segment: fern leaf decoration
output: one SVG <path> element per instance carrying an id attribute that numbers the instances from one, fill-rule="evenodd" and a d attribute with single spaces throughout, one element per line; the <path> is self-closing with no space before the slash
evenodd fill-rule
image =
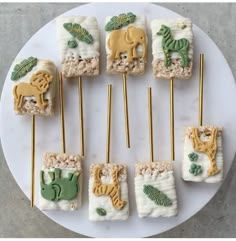
<path id="1" fill-rule="evenodd" d="M 150 200 L 154 201 L 157 205 L 159 205 L 167 207 L 172 205 L 172 202 L 165 193 L 161 191 L 157 188 L 156 188 L 151 185 L 144 185 L 143 191 L 147 196 Z"/>
<path id="2" fill-rule="evenodd" d="M 93 44 L 94 41 L 92 35 L 84 28 L 79 24 L 77 23 L 71 24 L 73 23 L 64 23 L 63 27 L 74 37 L 78 40 L 84 42 L 86 42 L 88 44 Z"/>
<path id="3" fill-rule="evenodd" d="M 24 76 L 33 69 L 33 67 L 37 65 L 38 59 L 33 57 L 29 57 L 29 58 L 24 60 L 20 63 L 16 65 L 15 66 L 14 68 L 11 76 L 11 80 L 15 81 L 19 79 Z"/>
<path id="4" fill-rule="evenodd" d="M 123 13 L 118 16 L 116 16 L 112 17 L 108 23 L 106 24 L 105 29 L 106 31 L 110 31 L 119 29 L 132 23 L 135 21 L 136 15 L 135 15 L 131 12 L 130 12 L 126 14 Z"/>

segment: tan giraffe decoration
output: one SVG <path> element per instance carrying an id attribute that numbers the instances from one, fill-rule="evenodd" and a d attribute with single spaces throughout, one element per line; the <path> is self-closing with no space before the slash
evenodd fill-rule
<path id="1" fill-rule="evenodd" d="M 204 141 L 200 140 L 200 135 L 198 129 L 199 128 L 193 128 L 190 137 L 194 150 L 200 152 L 205 153 L 208 157 L 210 161 L 210 166 L 207 171 L 208 175 L 209 176 L 213 176 L 219 173 L 221 170 L 217 168 L 216 160 L 217 146 L 217 136 L 218 132 L 216 127 L 215 129 L 214 126 L 211 130 L 211 134 L 209 139 L 208 141 Z"/>
<path id="2" fill-rule="evenodd" d="M 101 196 L 105 195 L 109 196 L 112 202 L 113 207 L 117 209 L 121 209 L 125 206 L 126 202 L 127 201 L 121 200 L 120 193 L 120 186 L 118 178 L 119 170 L 117 167 L 114 167 L 112 171 L 112 183 L 110 184 L 103 184 L 101 180 L 101 176 L 102 170 L 100 167 L 96 167 L 95 166 L 93 175 L 94 175 L 93 194 L 96 196 Z"/>

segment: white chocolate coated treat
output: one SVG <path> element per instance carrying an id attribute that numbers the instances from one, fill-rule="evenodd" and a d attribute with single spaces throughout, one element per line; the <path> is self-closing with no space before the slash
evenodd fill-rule
<path id="1" fill-rule="evenodd" d="M 119 29 L 110 31 L 106 31 L 106 43 L 107 65 L 107 72 L 113 74 L 118 74 L 126 72 L 130 74 L 136 75 L 143 74 L 145 70 L 146 59 L 147 53 L 147 45 L 148 41 L 146 31 L 146 17 L 142 15 L 136 15 L 135 21 Z M 106 17 L 106 25 L 110 21 L 113 16 Z M 128 54 L 128 50 L 130 50 L 132 57 L 131 61 L 128 61 L 129 57 Z M 111 60 L 112 50 L 115 54 L 115 58 Z M 138 57 L 134 57 L 133 51 L 136 50 L 137 56 Z M 116 35 L 113 33 L 116 32 Z M 119 45 L 122 44 L 123 46 Z"/>
<path id="2" fill-rule="evenodd" d="M 64 77 L 76 77 L 85 75 L 86 76 L 91 76 L 99 74 L 99 58 L 100 52 L 99 54 L 100 46 L 99 35 L 99 31 L 97 21 L 95 17 L 85 16 L 61 16 L 57 18 L 57 30 L 58 36 L 59 52 L 62 65 L 62 73 Z M 87 30 L 93 39 L 93 43 L 90 44 L 86 42 L 78 40 L 77 38 L 73 37 L 71 33 L 67 31 L 64 27 L 65 23 L 79 24 L 83 28 Z M 69 47 L 68 42 L 70 41 L 74 41 L 77 43 L 77 47 L 72 47 L 74 48 Z"/>
<path id="3" fill-rule="evenodd" d="M 70 174 L 79 173 L 77 186 L 79 190 L 75 198 L 68 200 L 63 200 L 63 198 L 59 200 L 54 201 L 46 199 L 42 196 L 42 186 L 40 186 L 39 204 L 40 210 L 57 210 L 72 211 L 76 210 L 80 208 L 82 203 L 82 190 L 83 182 L 82 184 L 83 179 L 82 166 L 82 158 L 78 155 L 59 154 L 55 153 L 45 153 L 45 160 L 41 170 L 44 172 L 44 180 L 45 184 L 50 184 L 52 180 L 48 172 L 55 172 L 55 169 L 58 168 L 61 170 L 61 178 L 68 178 Z M 56 191 L 59 189 L 55 189 Z"/>
<path id="4" fill-rule="evenodd" d="M 145 162 L 136 164 L 135 177 L 135 192 L 136 202 L 138 214 L 140 218 L 147 217 L 155 218 L 160 217 L 169 217 L 176 216 L 178 212 L 177 203 L 177 199 L 175 185 L 175 181 L 173 173 L 173 164 L 169 161 L 156 161 L 151 163 Z M 162 192 L 162 194 L 166 195 L 169 201 L 169 205 L 153 201 L 154 199 L 163 202 L 158 198 L 162 198 L 158 195 L 158 191 Z M 145 187 L 151 187 L 152 193 L 145 193 Z"/>
<path id="5" fill-rule="evenodd" d="M 188 79 L 192 76 L 193 54 L 193 39 L 192 24 L 190 19 L 182 18 L 177 19 L 156 19 L 151 22 L 152 40 L 152 51 L 153 59 L 152 63 L 153 67 L 153 73 L 155 78 L 161 78 L 168 79 L 172 77 L 183 79 Z M 170 65 L 168 66 L 165 65 L 165 55 L 163 49 L 163 39 L 164 39 L 163 35 L 156 34 L 161 30 L 162 24 L 170 28 L 172 39 L 175 40 L 187 39 L 189 43 L 189 47 L 186 55 L 188 56 L 189 62 L 188 66 L 183 66 L 181 56 L 177 50 L 182 50 L 182 44 L 180 41 L 175 44 L 175 51 L 169 51 L 170 57 Z M 170 43 L 170 40 L 166 41 L 166 42 Z"/>
<path id="6" fill-rule="evenodd" d="M 91 164 L 90 168 L 89 189 L 89 220 L 94 221 L 117 220 L 126 220 L 129 215 L 128 188 L 127 181 L 127 174 L 125 165 L 109 164 Z M 117 183 L 115 183 L 114 176 L 114 172 L 117 167 L 118 172 L 118 176 Z M 101 169 L 101 174 L 97 176 L 96 172 Z M 99 185 L 94 185 L 97 181 Z M 114 186 L 107 187 L 109 184 Z M 100 214 L 99 210 L 104 211 Z M 112 195 L 108 195 L 110 192 Z M 117 186 L 119 189 L 118 191 Z"/>
<path id="7" fill-rule="evenodd" d="M 13 87 L 14 105 L 14 109 L 17 114 L 44 115 L 50 115 L 54 114 L 56 89 L 57 75 L 57 70 L 55 64 L 49 60 L 42 60 L 35 58 L 37 60 L 37 64 L 28 72 L 25 75 L 14 81 Z M 23 59 L 14 61 L 12 72 L 16 65 L 18 66 L 22 63 Z"/>
<path id="8" fill-rule="evenodd" d="M 199 151 L 199 148 L 193 147 L 193 143 L 191 138 L 193 131 L 193 127 L 188 127 L 185 129 L 184 142 L 184 156 L 182 164 L 182 176 L 185 181 L 201 182 L 212 183 L 217 183 L 223 181 L 223 157 L 222 134 L 222 128 L 218 127 L 208 126 L 204 126 L 196 128 L 200 134 L 200 140 L 204 142 L 209 142 L 212 132 L 211 132 L 213 128 L 216 128 L 217 132 L 215 143 L 212 143 L 212 147 L 213 149 L 215 144 L 217 148 L 214 160 L 215 160 L 215 164 L 214 168 L 211 168 L 211 164 L 214 165 L 210 159 L 206 152 Z M 199 166 L 202 171 L 198 174 L 191 173 L 191 165 L 193 164 Z M 191 153 L 195 153 L 196 159 L 191 161 Z M 213 153 L 211 149 L 211 145 L 209 145 L 208 150 Z M 209 170 L 213 170 L 212 175 L 209 175 Z"/>

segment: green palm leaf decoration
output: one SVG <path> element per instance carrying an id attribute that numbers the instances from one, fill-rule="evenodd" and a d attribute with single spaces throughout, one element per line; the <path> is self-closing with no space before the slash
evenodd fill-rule
<path id="1" fill-rule="evenodd" d="M 75 38 L 80 41 L 85 42 L 88 44 L 93 44 L 94 41 L 92 35 L 84 28 L 79 24 L 77 23 L 64 23 L 63 27 Z"/>
<path id="2" fill-rule="evenodd" d="M 147 196 L 150 200 L 154 201 L 157 205 L 159 205 L 167 207 L 172 205 L 172 202 L 165 193 L 161 191 L 157 188 L 156 188 L 151 185 L 144 185 L 143 191 Z"/>
<path id="3" fill-rule="evenodd" d="M 15 81 L 19 79 L 24 76 L 33 69 L 33 67 L 37 65 L 38 59 L 33 57 L 29 57 L 29 58 L 24 60 L 20 63 L 16 65 L 15 66 L 14 68 L 11 76 L 11 80 Z"/>
<path id="4" fill-rule="evenodd" d="M 105 29 L 106 31 L 110 31 L 119 29 L 132 23 L 135 21 L 136 15 L 135 15 L 131 12 L 130 12 L 126 14 L 123 13 L 118 16 L 116 16 L 112 17 L 108 23 L 106 24 Z"/>

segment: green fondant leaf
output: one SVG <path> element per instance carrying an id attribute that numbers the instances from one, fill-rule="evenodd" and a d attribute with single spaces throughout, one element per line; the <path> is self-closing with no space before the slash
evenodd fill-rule
<path id="1" fill-rule="evenodd" d="M 33 67 L 37 65 L 38 59 L 33 57 L 29 57 L 29 58 L 24 60 L 20 63 L 16 65 L 15 66 L 14 68 L 11 76 L 11 80 L 15 81 L 19 79 L 24 76 L 33 69 Z"/>
<path id="2" fill-rule="evenodd" d="M 99 216 L 106 216 L 107 213 L 105 209 L 101 208 L 96 208 L 96 211 Z"/>
<path id="3" fill-rule="evenodd" d="M 79 24 L 77 23 L 71 24 L 73 23 L 64 23 L 63 27 L 74 37 L 80 41 L 85 42 L 88 44 L 93 44 L 94 41 L 92 35 L 84 28 Z"/>
<path id="4" fill-rule="evenodd" d="M 132 23 L 135 21 L 136 15 L 135 15 L 131 12 L 130 12 L 126 14 L 123 13 L 118 16 L 116 16 L 112 17 L 108 23 L 106 24 L 105 29 L 106 31 L 110 31 L 119 29 Z"/>
<path id="5" fill-rule="evenodd" d="M 172 201 L 171 200 L 165 193 L 161 191 L 157 188 L 151 185 L 144 185 L 143 190 L 143 191 L 147 196 L 150 200 L 154 201 L 157 205 L 161 205 L 167 207 L 172 205 Z"/>
<path id="6" fill-rule="evenodd" d="M 70 48 L 76 48 L 78 45 L 76 41 L 77 40 L 70 40 L 69 42 L 68 40 L 67 46 Z"/>

